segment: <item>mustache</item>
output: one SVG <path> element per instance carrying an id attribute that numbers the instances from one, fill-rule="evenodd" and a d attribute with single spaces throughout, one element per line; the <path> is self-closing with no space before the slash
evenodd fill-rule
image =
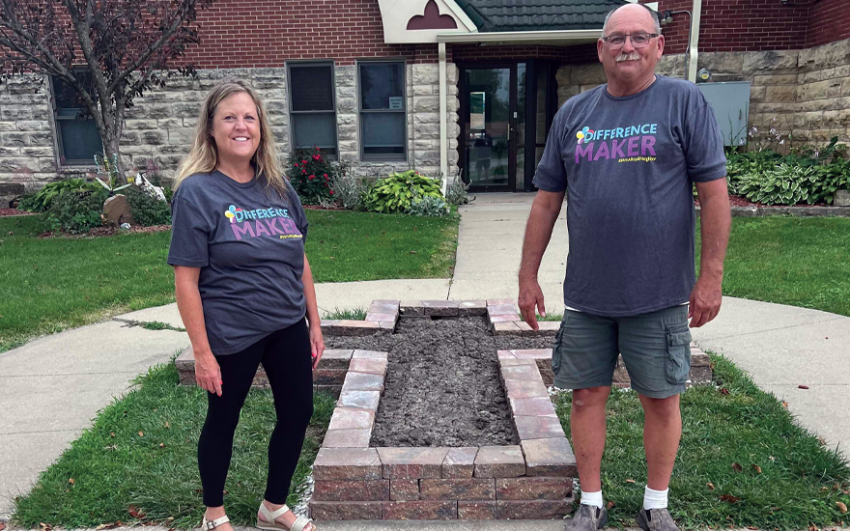
<path id="1" fill-rule="evenodd" d="M 636 52 L 632 52 L 630 53 L 622 53 L 616 57 L 615 62 L 619 62 L 631 60 L 640 60 L 640 55 Z"/>

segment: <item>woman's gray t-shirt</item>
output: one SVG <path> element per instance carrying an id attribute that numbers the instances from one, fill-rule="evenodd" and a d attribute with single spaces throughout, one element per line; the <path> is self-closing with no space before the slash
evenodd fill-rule
<path id="1" fill-rule="evenodd" d="M 248 183 L 240 183 L 215 170 L 209 174 L 195 174 L 184 180 L 174 195 L 172 206 L 172 235 L 168 258 L 170 266 L 200 267 L 199 286 L 208 338 L 213 355 L 227 355 L 239 352 L 273 332 L 291 325 L 304 318 L 306 307 L 302 277 L 304 265 L 304 242 L 307 235 L 308 222 L 298 197 L 292 189 L 286 200 L 273 188 L 267 188 L 261 175 Z"/>

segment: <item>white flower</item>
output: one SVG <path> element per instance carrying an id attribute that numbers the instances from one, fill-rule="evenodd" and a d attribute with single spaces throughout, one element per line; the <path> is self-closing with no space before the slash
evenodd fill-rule
<path id="1" fill-rule="evenodd" d="M 779 142 L 780 145 L 784 145 L 784 139 Z"/>

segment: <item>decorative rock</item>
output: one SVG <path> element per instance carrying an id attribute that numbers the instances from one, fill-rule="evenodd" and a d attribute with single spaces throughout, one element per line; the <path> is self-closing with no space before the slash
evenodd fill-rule
<path id="1" fill-rule="evenodd" d="M 310 501 L 310 508 L 312 516 L 315 520 L 380 520 L 383 512 L 383 502 L 366 502 L 362 501 L 340 502 L 328 502 Z"/>
<path id="2" fill-rule="evenodd" d="M 463 447 L 461 448 L 450 448 L 442 464 L 442 478 L 469 478 L 473 477 L 475 458 L 478 452 L 478 447 Z"/>
<path id="3" fill-rule="evenodd" d="M 382 501 L 389 500 L 390 489 L 388 480 L 376 480 L 372 481 L 316 481 L 314 484 L 314 490 L 313 499 L 317 501 Z"/>
<path id="4" fill-rule="evenodd" d="M 104 215 L 108 223 L 114 226 L 118 226 L 124 223 L 134 223 L 130 206 L 126 197 L 122 194 L 117 194 L 107 199 L 104 203 Z"/>
<path id="5" fill-rule="evenodd" d="M 383 467 L 383 478 L 388 479 L 404 479 L 441 478 L 441 466 L 448 452 L 449 448 L 377 448 Z"/>
<path id="6" fill-rule="evenodd" d="M 850 191 L 846 190 L 838 190 L 835 194 L 833 201 L 834 206 L 846 207 L 850 207 Z"/>
<path id="7" fill-rule="evenodd" d="M 371 437 L 371 429 L 336 429 L 327 431 L 322 444 L 322 448 L 368 448 Z"/>
<path id="8" fill-rule="evenodd" d="M 522 476 L 526 474 L 526 466 L 520 446 L 485 446 L 480 448 L 474 462 L 474 477 L 479 478 L 505 478 Z"/>
<path id="9" fill-rule="evenodd" d="M 573 477 L 577 474 L 576 460 L 568 440 L 564 437 L 557 438 L 525 440 L 520 443 L 525 460 L 528 476 Z"/>
<path id="10" fill-rule="evenodd" d="M 495 480 L 496 492 L 496 498 L 500 500 L 533 500 L 537 499 L 556 500 L 563 500 L 569 495 L 572 488 L 572 478 L 557 478 L 533 477 L 531 478 L 507 478 Z"/>
<path id="11" fill-rule="evenodd" d="M 426 500 L 496 500 L 495 484 L 494 479 L 465 478 L 463 479 L 421 479 L 420 484 L 421 499 Z"/>
<path id="12" fill-rule="evenodd" d="M 388 481 L 390 482 L 389 499 L 393 501 L 412 501 L 420 499 L 420 488 L 418 479 L 393 479 Z"/>
<path id="13" fill-rule="evenodd" d="M 381 461 L 376 449 L 372 448 L 320 448 L 313 469 L 314 479 L 319 480 L 375 480 L 382 479 Z"/>
<path id="14" fill-rule="evenodd" d="M 382 502 L 383 508 L 383 518 L 386 520 L 392 519 L 407 520 L 451 520 L 457 518 L 457 501 L 404 501 L 394 502 L 390 502 Z"/>

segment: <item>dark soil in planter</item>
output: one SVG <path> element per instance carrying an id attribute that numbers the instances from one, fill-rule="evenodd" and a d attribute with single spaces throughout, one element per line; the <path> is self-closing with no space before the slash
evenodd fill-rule
<path id="1" fill-rule="evenodd" d="M 370 445 L 374 447 L 451 447 L 519 444 L 511 420 L 506 395 L 500 380 L 497 350 L 548 348 L 552 347 L 553 337 L 539 338 L 497 337 L 492 335 L 483 318 L 401 319 L 393 335 L 362 337 L 329 336 L 325 338 L 327 349 L 363 349 L 389 352 L 389 365 Z"/>

